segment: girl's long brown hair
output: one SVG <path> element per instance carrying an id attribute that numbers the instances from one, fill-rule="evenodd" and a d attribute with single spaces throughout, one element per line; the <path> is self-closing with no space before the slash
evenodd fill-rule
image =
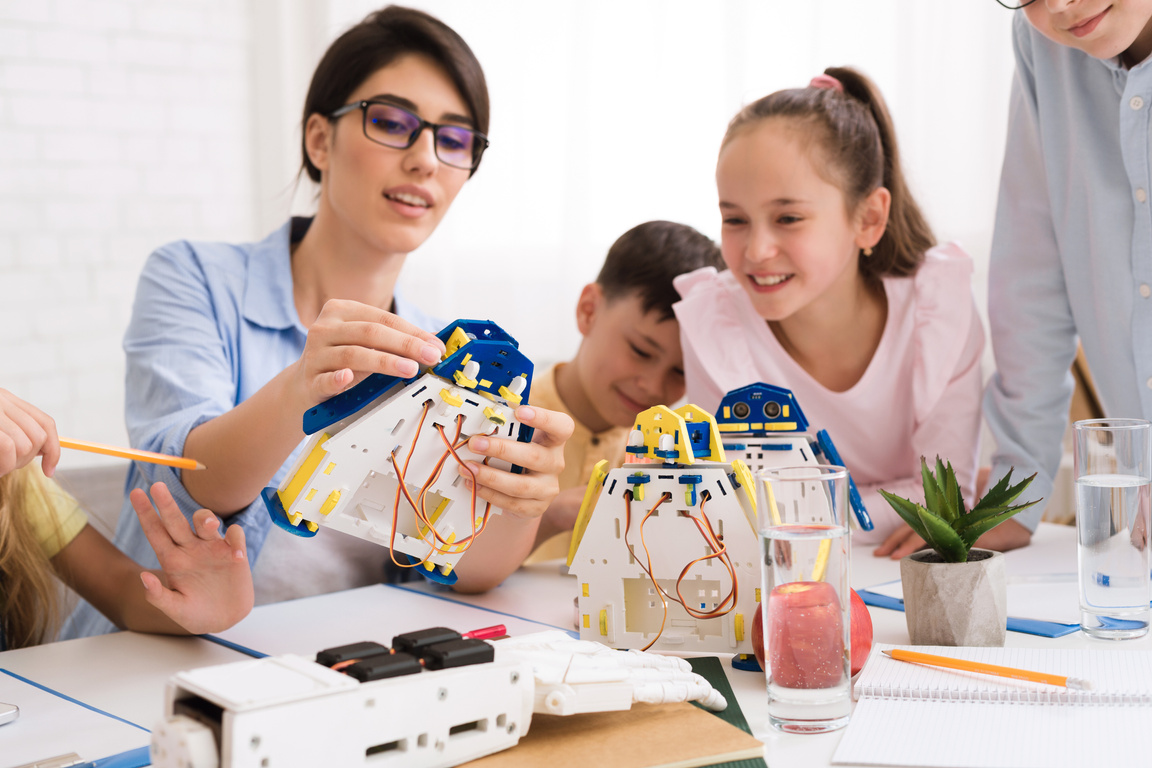
<path id="1" fill-rule="evenodd" d="M 881 185 L 891 193 L 891 203 L 886 230 L 869 257 L 860 256 L 859 271 L 868 280 L 875 281 L 885 276 L 908 276 L 915 273 L 923 261 L 925 251 L 935 245 L 935 236 L 911 194 L 903 173 L 893 124 L 884 100 L 874 83 L 862 73 L 848 67 L 832 67 L 823 72 L 841 82 L 843 92 L 827 87 L 810 87 L 778 91 L 746 106 L 731 120 L 724 139 L 725 145 L 737 134 L 767 118 L 782 118 L 794 121 L 819 150 L 812 160 L 842 190 L 848 211 L 853 213 L 860 202 Z"/>
<path id="2" fill-rule="evenodd" d="M 0 477 L 0 622 L 7 650 L 38 644 L 55 633 L 59 596 L 52 566 L 37 540 L 25 508 L 30 500 L 45 504 L 52 503 L 46 492 L 45 482 L 37 466 L 30 465 Z"/>

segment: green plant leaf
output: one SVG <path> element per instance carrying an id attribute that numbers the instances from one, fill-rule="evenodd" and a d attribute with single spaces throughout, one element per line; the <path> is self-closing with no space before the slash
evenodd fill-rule
<path id="1" fill-rule="evenodd" d="M 967 522 L 957 529 L 957 533 L 969 548 L 973 547 L 980 536 L 1013 516 L 1038 503 L 1040 499 L 1024 504 L 1006 508 L 1002 507 L 982 511 L 977 519 L 971 522 Z M 975 512 L 965 517 L 970 519 L 978 516 Z"/>
<path id="2" fill-rule="evenodd" d="M 917 511 L 924 527 L 929 534 L 924 540 L 931 546 L 948 562 L 966 562 L 968 554 L 969 547 L 948 523 L 922 507 L 917 506 Z"/>
<path id="3" fill-rule="evenodd" d="M 949 508 L 946 498 L 946 494 L 940 482 L 945 476 L 941 462 L 937 457 L 938 474 L 934 476 L 929 469 L 925 458 L 921 456 L 921 467 L 922 481 L 925 497 L 925 508 L 938 517 L 951 524 L 955 521 L 956 517 L 955 507 Z"/>
<path id="4" fill-rule="evenodd" d="M 938 458 L 938 472 L 943 471 L 944 475 L 944 479 L 943 483 L 945 492 L 945 498 L 951 510 L 955 515 L 954 520 L 962 519 L 966 512 L 964 505 L 963 494 L 955 475 L 954 469 L 949 461 L 945 472 L 939 467 L 940 462 Z M 955 528 L 955 521 L 953 525 Z"/>
<path id="5" fill-rule="evenodd" d="M 1008 506 L 999 506 L 983 509 L 978 511 L 974 510 L 967 515 L 955 525 L 955 530 L 960 533 L 972 526 L 981 524 L 986 520 L 1001 514 L 1009 508 Z"/>
<path id="6" fill-rule="evenodd" d="M 960 537 L 947 522 L 923 507 L 899 496 L 880 490 L 881 494 L 893 507 L 905 522 L 948 562 L 966 562 L 968 553 L 968 548 Z"/>
<path id="7" fill-rule="evenodd" d="M 973 507 L 972 512 L 995 507 L 1007 507 L 1020 495 L 1035 478 L 1035 474 L 1023 480 L 1015 486 L 1009 486 L 1014 467 L 991 489 Z"/>
<path id="8" fill-rule="evenodd" d="M 881 489 L 879 492 L 889 503 L 901 518 L 923 539 L 927 540 L 927 533 L 920 521 L 920 517 L 916 510 L 917 506 L 914 502 Z"/>

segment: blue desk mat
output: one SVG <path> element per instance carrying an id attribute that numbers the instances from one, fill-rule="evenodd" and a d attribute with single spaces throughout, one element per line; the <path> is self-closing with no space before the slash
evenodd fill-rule
<path id="1" fill-rule="evenodd" d="M 1021 618 L 1007 617 L 1007 629 L 1011 631 L 1051 638 L 1061 637 L 1080 630 L 1080 625 Z M 880 594 L 864 589 L 858 589 L 857 592 L 866 605 L 904 612 L 904 601 L 900 598 Z"/>

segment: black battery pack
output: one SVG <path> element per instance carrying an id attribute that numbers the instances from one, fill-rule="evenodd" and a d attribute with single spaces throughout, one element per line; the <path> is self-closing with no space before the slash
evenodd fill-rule
<path id="1" fill-rule="evenodd" d="M 477 639 L 459 639 L 451 641 L 428 646 L 420 651 L 425 667 L 430 670 L 436 670 L 490 662 L 494 661 L 494 647 L 485 641 Z"/>
<path id="2" fill-rule="evenodd" d="M 424 668 L 416 657 L 406 653 L 389 653 L 363 658 L 341 670 L 346 674 L 360 681 L 365 682 L 419 673 Z"/>
<path id="3" fill-rule="evenodd" d="M 393 638 L 393 648 L 397 651 L 421 655 L 421 650 L 429 646 L 461 639 L 461 634 L 454 630 L 442 627 L 436 627 L 398 635 Z"/>
<path id="4" fill-rule="evenodd" d="M 349 660 L 390 653 L 390 649 L 376 642 L 364 641 L 322 650 L 316 654 L 316 663 L 329 667 Z"/>

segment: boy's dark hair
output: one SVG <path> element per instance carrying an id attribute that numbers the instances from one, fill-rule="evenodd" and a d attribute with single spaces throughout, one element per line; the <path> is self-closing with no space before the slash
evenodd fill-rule
<path id="1" fill-rule="evenodd" d="M 711 239 L 689 226 L 667 221 L 650 221 L 632 228 L 617 239 L 610 248 L 596 280 L 608 301 L 632 292 L 640 296 L 644 312 L 659 311 L 662 320 L 674 318 L 672 306 L 680 298 L 673 284 L 673 277 L 707 266 L 713 266 L 720 270 L 725 269 L 720 250 Z"/>
<path id="2" fill-rule="evenodd" d="M 309 158 L 306 145 L 308 120 L 313 113 L 328 116 L 345 105 L 353 91 L 377 71 L 404 55 L 415 53 L 427 56 L 444 69 L 455 85 L 473 120 L 473 128 L 487 135 L 489 126 L 489 96 L 483 71 L 473 52 L 457 33 L 435 17 L 418 10 L 391 5 L 370 14 L 344 33 L 330 45 L 314 72 L 304 105 L 302 123 L 302 169 L 312 181 L 320 183 L 321 174 Z"/>
<path id="3" fill-rule="evenodd" d="M 765 119 L 781 118 L 793 121 L 804 137 L 820 151 L 815 160 L 821 163 L 829 181 L 841 187 L 849 213 L 878 186 L 889 189 L 891 202 L 886 230 L 869 257 L 858 258 L 859 269 L 866 279 L 874 282 L 885 276 L 908 276 L 915 273 L 924 259 L 924 252 L 936 243 L 933 233 L 910 191 L 902 170 L 894 127 L 884 99 L 873 82 L 859 71 L 844 66 L 823 71 L 843 85 L 843 92 L 827 87 L 810 87 L 778 91 L 746 106 L 730 122 L 723 144 L 727 144 L 734 136 Z"/>

